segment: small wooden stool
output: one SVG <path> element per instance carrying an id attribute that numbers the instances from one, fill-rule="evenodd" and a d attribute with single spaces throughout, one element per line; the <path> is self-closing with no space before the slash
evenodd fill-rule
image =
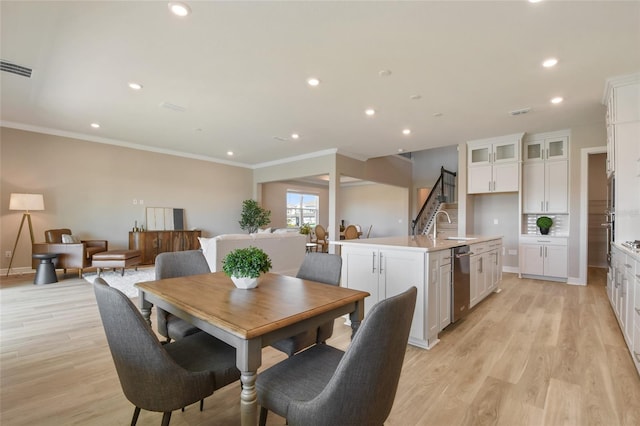
<path id="1" fill-rule="evenodd" d="M 134 266 L 137 271 L 137 265 L 141 263 L 141 252 L 138 250 L 112 250 L 94 254 L 92 258 L 92 267 L 96 267 L 97 269 L 98 276 L 100 276 L 102 268 L 122 268 L 122 277 L 124 274 L 125 268 Z"/>

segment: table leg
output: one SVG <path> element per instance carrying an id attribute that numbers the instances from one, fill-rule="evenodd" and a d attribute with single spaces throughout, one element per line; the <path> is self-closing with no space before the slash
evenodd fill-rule
<path id="1" fill-rule="evenodd" d="M 257 371 L 261 364 L 261 356 L 262 348 L 260 339 L 255 339 L 251 340 L 242 340 L 236 348 L 236 363 L 237 367 L 241 372 L 241 383 L 242 387 L 240 399 L 241 426 L 254 426 L 257 424 L 258 416 L 257 394 L 255 384 L 257 377 Z"/>
<path id="2" fill-rule="evenodd" d="M 145 292 L 141 291 L 138 292 L 140 293 L 139 300 L 141 313 L 146 322 L 151 326 L 151 310 L 153 306 L 153 304 L 147 300 L 146 301 Z"/>
<path id="3" fill-rule="evenodd" d="M 242 389 L 241 394 L 241 422 L 242 426 L 249 425 L 253 426 L 257 424 L 257 394 L 255 384 L 257 376 L 256 372 L 243 371 L 241 374 Z"/>
<path id="4" fill-rule="evenodd" d="M 352 331 L 351 340 L 354 336 L 357 331 L 364 316 L 364 298 L 363 300 L 357 301 L 355 310 L 350 313 L 349 315 Z"/>

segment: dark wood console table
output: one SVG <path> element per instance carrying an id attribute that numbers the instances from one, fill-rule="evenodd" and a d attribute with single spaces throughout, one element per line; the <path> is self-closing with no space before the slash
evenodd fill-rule
<path id="1" fill-rule="evenodd" d="M 188 230 L 175 230 L 171 231 L 153 231 L 129 232 L 129 250 L 139 250 L 141 253 L 141 264 L 153 264 L 157 255 L 163 252 L 167 252 L 191 250 L 195 250 L 200 247 L 198 239 L 201 235 L 201 230 L 190 231 Z"/>

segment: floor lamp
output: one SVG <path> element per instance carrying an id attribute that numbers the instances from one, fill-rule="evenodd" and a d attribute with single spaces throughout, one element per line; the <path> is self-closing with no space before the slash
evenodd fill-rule
<path id="1" fill-rule="evenodd" d="M 30 233 L 31 243 L 34 244 L 34 237 L 30 213 L 32 211 L 44 210 L 43 194 L 33 194 L 11 193 L 9 206 L 9 210 L 22 210 L 26 212 L 23 215 L 12 253 L 6 276 L 8 276 L 11 268 L 17 246 L 24 223 L 26 218 L 28 223 Z"/>

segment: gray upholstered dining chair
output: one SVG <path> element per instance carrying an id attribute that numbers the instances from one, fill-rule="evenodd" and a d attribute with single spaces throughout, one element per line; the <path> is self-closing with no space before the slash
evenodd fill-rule
<path id="1" fill-rule="evenodd" d="M 162 425 L 168 425 L 173 411 L 199 401 L 201 411 L 203 407 L 203 399 L 219 389 L 239 379 L 240 373 L 236 366 L 236 352 L 234 348 L 204 332 L 191 335 L 173 343 L 161 344 L 136 307 L 126 295 L 118 290 L 109 286 L 102 278 L 97 278 L 94 283 L 94 290 L 108 343 L 122 388 L 126 397 L 135 407 L 131 425 L 135 425 L 141 409 L 163 413 Z"/>
<path id="2" fill-rule="evenodd" d="M 199 274 L 210 273 L 210 269 L 206 260 L 201 250 L 187 250 L 189 251 L 169 252 L 160 253 L 155 260 L 155 275 L 157 280 Z M 173 339 L 177 340 L 189 335 L 202 331 L 188 322 L 160 308 L 156 307 L 157 315 L 157 327 L 158 333 L 167 338 L 167 343 Z"/>
<path id="3" fill-rule="evenodd" d="M 416 301 L 417 289 L 412 287 L 403 293 L 384 300 L 373 306 L 359 328 L 346 352 L 327 345 L 316 345 L 289 358 L 260 373 L 256 382 L 260 412 L 260 425 L 265 426 L 269 410 L 287 419 L 287 423 L 292 426 L 337 425 L 382 425 L 389 415 L 399 382 Z"/>
<path id="4" fill-rule="evenodd" d="M 331 285 L 339 285 L 341 276 L 342 259 L 339 255 L 323 253 L 316 253 L 312 252 L 306 254 L 296 276 L 298 278 L 319 282 Z M 291 337 L 275 342 L 272 346 L 290 356 L 307 347 L 319 343 L 323 343 L 332 336 L 334 323 L 335 322 L 331 321 L 321 325 L 316 329 L 308 330 Z"/>
<path id="5" fill-rule="evenodd" d="M 287 423 L 292 426 L 337 425 L 383 425 L 391 410 L 395 397 L 404 358 L 418 290 L 413 287 L 403 293 L 380 302 L 372 308 L 355 335 L 347 351 L 343 352 L 329 345 L 316 345 L 277 364 L 259 374 L 256 383 L 258 402 L 261 406 L 260 425 L 264 426 L 269 410 L 287 419 Z"/>

